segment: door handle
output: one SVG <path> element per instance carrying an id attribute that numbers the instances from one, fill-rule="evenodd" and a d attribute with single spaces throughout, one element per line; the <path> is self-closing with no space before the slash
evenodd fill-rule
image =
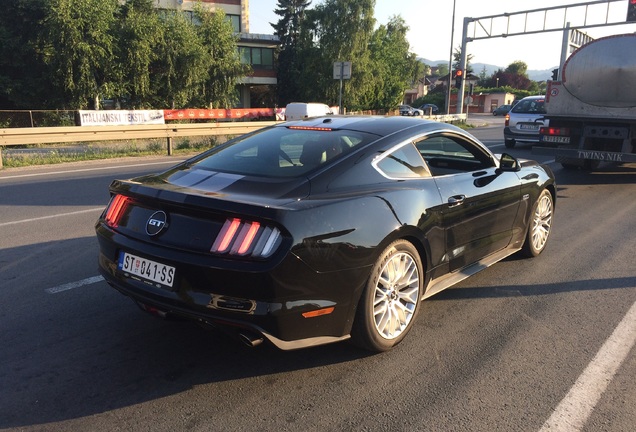
<path id="1" fill-rule="evenodd" d="M 449 207 L 452 207 L 457 206 L 463 204 L 464 201 L 466 197 L 465 195 L 456 195 L 454 196 L 453 196 L 448 199 L 448 203 Z"/>

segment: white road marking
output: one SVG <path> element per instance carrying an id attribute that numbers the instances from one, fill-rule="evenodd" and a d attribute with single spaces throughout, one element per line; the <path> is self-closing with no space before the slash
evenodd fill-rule
<path id="1" fill-rule="evenodd" d="M 64 217 L 69 216 L 86 213 L 98 211 L 103 211 L 107 204 L 101 207 L 84 210 L 73 212 L 58 214 L 51 215 L 34 218 L 27 219 L 15 221 L 0 223 L 0 227 L 38 221 L 43 220 L 60 217 Z"/>
<path id="2" fill-rule="evenodd" d="M 99 167 L 76 169 L 71 169 L 63 171 L 58 171 L 38 173 L 25 174 L 11 175 L 0 177 L 0 180 L 6 179 L 10 179 L 41 176 L 63 174 L 67 174 L 80 172 L 84 172 L 116 169 L 132 167 L 143 167 L 147 166 L 156 165 L 168 164 L 175 165 L 183 161 L 181 158 L 177 160 L 173 160 L 158 162 L 143 163 L 137 164 L 124 165 Z"/>
<path id="3" fill-rule="evenodd" d="M 573 432 L 582 430 L 588 418 L 614 376 L 636 342 L 636 303 L 634 303 L 612 334 L 606 341 L 594 358 L 577 380 L 566 396 L 556 408 L 552 415 L 543 425 L 539 432 L 555 431 Z"/>
<path id="4" fill-rule="evenodd" d="M 46 292 L 50 294 L 54 294 L 65 291 L 100 282 L 105 279 L 101 276 L 94 276 L 82 280 L 65 284 L 50 288 L 45 289 L 45 293 Z"/>

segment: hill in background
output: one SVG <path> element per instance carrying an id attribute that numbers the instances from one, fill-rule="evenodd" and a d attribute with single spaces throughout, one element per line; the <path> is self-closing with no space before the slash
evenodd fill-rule
<path id="1" fill-rule="evenodd" d="M 534 81 L 545 81 L 552 78 L 552 70 L 559 66 L 554 66 L 553 68 L 542 70 L 528 70 L 527 72 L 528 78 Z M 495 72 L 500 69 L 505 70 L 507 66 L 499 66 L 481 63 L 471 63 L 474 75 L 479 75 L 485 66 L 487 76 L 491 76 Z M 439 64 L 444 64 L 448 65 L 448 60 L 433 61 L 423 58 L 419 58 L 420 61 L 430 66 L 436 66 Z"/>

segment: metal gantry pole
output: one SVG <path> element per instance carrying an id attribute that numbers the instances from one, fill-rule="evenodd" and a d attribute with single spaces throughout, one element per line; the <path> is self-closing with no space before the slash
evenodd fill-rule
<path id="1" fill-rule="evenodd" d="M 449 76 L 448 77 L 448 85 L 446 99 L 446 114 L 450 114 L 451 89 L 452 71 L 453 49 L 454 26 L 455 18 L 456 4 L 456 0 L 453 0 L 452 24 L 451 27 L 451 35 L 450 48 L 448 72 Z"/>

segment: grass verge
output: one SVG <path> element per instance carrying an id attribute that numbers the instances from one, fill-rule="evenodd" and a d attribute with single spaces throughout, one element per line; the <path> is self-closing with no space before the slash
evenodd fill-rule
<path id="1" fill-rule="evenodd" d="M 3 148 L 2 153 L 2 167 L 7 168 L 17 168 L 26 166 L 56 164 L 62 163 L 114 158 L 155 155 L 167 155 L 167 145 L 166 140 L 150 140 L 126 142 L 106 142 L 78 143 L 73 146 L 52 144 L 44 146 L 40 145 L 24 146 L 17 148 Z M 218 137 L 202 137 L 199 139 L 183 138 L 175 141 L 173 148 L 173 154 L 182 154 L 199 153 L 219 144 Z"/>

